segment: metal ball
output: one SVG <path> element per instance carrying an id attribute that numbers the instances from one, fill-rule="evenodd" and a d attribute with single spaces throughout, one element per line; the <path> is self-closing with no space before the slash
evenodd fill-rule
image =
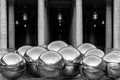
<path id="1" fill-rule="evenodd" d="M 106 71 L 108 75 L 106 76 L 114 78 L 120 78 L 120 74 L 119 76 L 120 72 L 120 54 L 116 52 L 113 52 L 106 54 L 104 58 L 103 58 L 106 63 L 107 67 L 107 71 Z"/>
<path id="2" fill-rule="evenodd" d="M 26 63 L 25 60 L 21 55 L 13 53 L 11 53 L 4 55 L 1 59 L 0 68 L 1 74 L 5 77 L 11 79 L 20 77 L 22 75 L 26 68 L 25 63 Z"/>
<path id="3" fill-rule="evenodd" d="M 68 46 L 68 44 L 63 41 L 54 41 L 50 43 L 49 43 L 47 47 L 49 50 L 57 51 L 64 47 Z"/>
<path id="4" fill-rule="evenodd" d="M 61 72 L 64 67 L 64 61 L 62 56 L 58 53 L 54 51 L 46 51 L 48 52 L 44 52 L 43 55 L 42 53 L 38 60 L 38 67 L 37 65 L 38 69 L 38 72 L 41 77 L 51 79 L 55 78 L 59 78 L 61 76 Z"/>
<path id="5" fill-rule="evenodd" d="M 64 68 L 63 73 L 64 77 L 76 77 L 80 72 L 79 68 L 81 59 L 81 55 L 79 51 L 77 49 L 70 46 L 69 47 L 65 47 L 61 49 L 58 51 L 63 57 L 65 61 L 65 70 Z"/>
<path id="6" fill-rule="evenodd" d="M 110 63 L 120 63 L 120 54 L 116 52 L 113 52 L 106 54 L 103 59 L 105 62 Z"/>
<path id="7" fill-rule="evenodd" d="M 25 46 L 21 46 L 20 49 L 19 47 L 17 51 L 20 55 L 24 56 L 25 52 L 29 49 L 33 47 L 29 45 L 23 45 Z"/>
<path id="8" fill-rule="evenodd" d="M 82 75 L 89 80 L 99 80 L 104 76 L 105 72 L 104 73 L 105 68 L 105 64 L 104 64 L 102 59 L 100 57 L 96 56 L 95 56 L 91 55 L 93 56 L 88 56 L 83 59 L 82 66 L 81 67 Z"/>
<path id="9" fill-rule="evenodd" d="M 93 44 L 89 43 L 84 43 L 82 44 L 78 47 L 78 50 L 84 55 L 86 52 L 87 51 L 91 49 L 96 48 Z"/>
<path id="10" fill-rule="evenodd" d="M 46 48 L 35 46 L 37 47 L 33 47 L 28 50 L 27 51 L 24 56 L 25 56 L 27 67 L 28 73 L 32 74 L 32 75 L 37 77 L 38 75 L 39 77 L 37 67 L 37 61 L 39 57 L 43 52 L 47 51 L 47 49 L 44 49 Z"/>
<path id="11" fill-rule="evenodd" d="M 84 57 L 88 56 L 93 55 L 103 58 L 105 54 L 102 50 L 95 48 L 88 50 L 84 55 Z"/>

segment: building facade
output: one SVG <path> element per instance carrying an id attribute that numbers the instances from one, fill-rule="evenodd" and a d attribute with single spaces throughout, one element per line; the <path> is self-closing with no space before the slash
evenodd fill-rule
<path id="1" fill-rule="evenodd" d="M 58 40 L 62 40 L 69 44 L 69 45 L 73 45 L 74 47 L 78 47 L 80 44 L 85 43 L 91 43 L 102 49 L 107 52 L 111 51 L 113 49 L 120 49 L 120 14 L 119 16 L 120 10 L 120 0 L 0 0 L 0 49 L 2 50 L 6 50 L 13 51 L 23 45 L 30 45 L 34 46 L 41 45 L 46 45 L 52 41 Z"/>

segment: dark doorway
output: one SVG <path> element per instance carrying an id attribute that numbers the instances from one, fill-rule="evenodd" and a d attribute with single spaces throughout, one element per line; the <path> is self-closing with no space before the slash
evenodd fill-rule
<path id="1" fill-rule="evenodd" d="M 106 7 L 105 4 L 105 0 L 83 0 L 83 35 L 84 33 L 83 38 L 84 40 L 82 41 L 89 43 L 91 43 L 97 46 L 97 47 L 102 49 L 103 51 L 105 47 L 105 19 L 106 9 L 105 11 Z"/>
<path id="2" fill-rule="evenodd" d="M 73 11 L 73 7 L 74 5 L 73 0 L 67 0 L 63 2 L 63 0 L 56 0 L 56 2 L 53 0 L 49 1 L 47 3 L 47 9 L 48 13 L 47 11 L 48 17 L 49 31 L 50 32 L 49 35 L 50 39 L 49 42 L 57 40 L 62 40 L 69 44 L 71 44 L 70 39 L 70 29 L 72 22 Z"/>
<path id="3" fill-rule="evenodd" d="M 33 46 L 37 45 L 37 0 L 16 0 L 15 3 L 15 45 L 16 49 L 23 45 L 29 45 Z"/>

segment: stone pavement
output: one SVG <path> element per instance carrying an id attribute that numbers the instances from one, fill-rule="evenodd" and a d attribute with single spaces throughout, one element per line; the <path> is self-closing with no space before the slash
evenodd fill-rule
<path id="1" fill-rule="evenodd" d="M 30 76 L 26 75 L 24 75 L 19 78 L 14 80 L 46 80 L 44 79 L 38 78 L 34 78 Z M 61 79 L 57 79 L 60 80 L 86 80 L 86 79 L 81 77 L 81 76 L 76 77 L 78 78 L 74 78 L 72 79 L 68 78 L 62 79 L 64 78 Z M 114 79 L 110 79 L 106 77 L 104 77 L 100 80 L 112 80 Z M 10 79 L 3 78 L 1 74 L 0 76 L 0 80 L 8 80 Z M 49 80 L 57 80 L 55 79 L 46 79 Z M 120 80 L 120 79 L 116 79 L 119 80 Z M 13 80 L 12 78 L 11 80 Z"/>

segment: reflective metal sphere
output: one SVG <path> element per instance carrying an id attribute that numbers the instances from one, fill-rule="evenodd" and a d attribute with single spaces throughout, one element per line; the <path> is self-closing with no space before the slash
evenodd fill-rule
<path id="1" fill-rule="evenodd" d="M 91 55 L 93 56 L 88 56 L 83 59 L 83 62 L 81 67 L 82 71 L 82 75 L 89 80 L 99 80 L 104 76 L 105 72 L 104 73 L 105 68 L 105 64 L 104 64 L 102 59 L 100 57 L 96 56 Z"/>
<path id="2" fill-rule="evenodd" d="M 28 50 L 27 51 L 24 56 L 25 56 L 25 58 L 27 62 L 27 68 L 28 72 L 34 76 L 38 76 L 38 71 L 36 65 L 37 67 L 37 61 L 39 57 L 43 52 L 47 51 L 48 50 L 42 47 L 33 47 Z"/>
<path id="3" fill-rule="evenodd" d="M 66 77 L 73 77 L 77 76 L 80 72 L 79 68 L 80 64 L 79 64 L 81 60 L 81 55 L 79 51 L 75 48 L 68 46 L 70 47 L 65 47 L 63 48 L 58 51 L 63 57 L 65 61 L 65 69 L 63 71 L 63 75 Z"/>
<path id="4" fill-rule="evenodd" d="M 78 50 L 84 55 L 86 52 L 87 51 L 91 49 L 96 48 L 93 44 L 88 43 L 84 43 L 82 44 L 78 47 Z"/>
<path id="5" fill-rule="evenodd" d="M 25 45 L 21 47 L 16 51 L 21 55 L 24 56 L 25 52 L 29 49 L 33 47 L 29 45 Z"/>
<path id="6" fill-rule="evenodd" d="M 46 47 L 50 50 L 57 51 L 64 47 L 68 46 L 68 44 L 62 41 L 54 41 L 52 42 Z"/>
<path id="7" fill-rule="evenodd" d="M 87 56 L 94 55 L 102 58 L 102 56 L 103 58 L 105 54 L 102 50 L 95 48 L 93 49 L 91 49 L 87 51 L 84 55 L 86 57 Z"/>
<path id="8" fill-rule="evenodd" d="M 38 69 L 39 75 L 44 78 L 51 78 L 51 79 L 55 78 L 59 78 L 61 76 L 61 72 L 64 67 L 64 62 L 63 58 L 59 53 L 52 51 L 48 51 L 42 54 L 41 55 L 39 58 L 38 63 L 38 67 L 37 65 Z"/>
<path id="9" fill-rule="evenodd" d="M 25 59 L 23 59 L 23 57 L 18 54 L 12 53 L 11 53 L 4 55 L 1 59 L 0 68 L 1 74 L 5 77 L 11 79 L 15 78 L 20 77 L 23 72 L 24 72 L 26 67 L 25 64 Z"/>
<path id="10" fill-rule="evenodd" d="M 106 54 L 104 58 L 103 59 L 105 60 L 107 67 L 107 73 L 108 75 L 106 76 L 114 78 L 120 78 L 120 54 L 115 52 L 110 53 Z"/>
<path id="11" fill-rule="evenodd" d="M 107 62 L 116 63 L 120 63 L 120 54 L 115 52 L 111 52 L 113 53 L 109 53 L 104 56 L 103 60 L 105 60 Z"/>

